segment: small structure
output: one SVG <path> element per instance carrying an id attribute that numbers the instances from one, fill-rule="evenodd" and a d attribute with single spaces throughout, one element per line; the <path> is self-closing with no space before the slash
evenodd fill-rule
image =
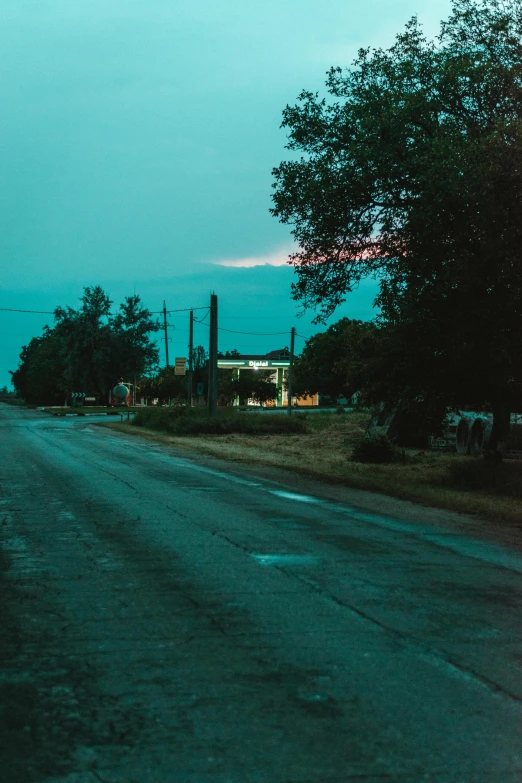
<path id="1" fill-rule="evenodd" d="M 218 358 L 218 368 L 225 369 L 231 369 L 235 378 L 239 379 L 241 371 L 271 371 L 270 380 L 275 383 L 278 391 L 277 401 L 266 405 L 270 407 L 285 407 L 287 403 L 287 391 L 285 387 L 288 380 L 288 370 L 290 366 L 290 350 L 286 347 L 261 355 L 248 354 Z M 318 394 L 312 397 L 300 398 L 294 398 L 300 406 L 318 406 Z M 234 405 L 240 404 L 236 399 Z"/>
<path id="2" fill-rule="evenodd" d="M 113 398 L 110 405 L 123 406 L 128 406 L 128 399 L 130 391 L 128 387 L 123 382 L 123 378 L 120 378 L 119 382 L 113 389 L 112 394 Z"/>

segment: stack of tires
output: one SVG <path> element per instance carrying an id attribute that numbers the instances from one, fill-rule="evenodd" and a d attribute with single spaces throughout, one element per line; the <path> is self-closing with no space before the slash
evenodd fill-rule
<path id="1" fill-rule="evenodd" d="M 463 413 L 457 424 L 456 439 L 456 450 L 458 454 L 479 457 L 484 453 L 491 434 L 492 426 L 492 418 L 484 414 L 470 413 Z"/>

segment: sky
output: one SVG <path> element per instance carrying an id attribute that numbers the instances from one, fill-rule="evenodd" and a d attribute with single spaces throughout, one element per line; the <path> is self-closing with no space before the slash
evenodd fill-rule
<path id="1" fill-rule="evenodd" d="M 0 0 L 0 185 L 0 308 L 51 311 L 58 305 L 77 307 L 84 286 L 101 285 L 117 306 L 125 296 L 137 293 L 151 311 L 161 311 L 165 299 L 169 310 L 208 306 L 210 292 L 218 294 L 220 324 L 219 349 L 263 353 L 289 344 L 289 328 L 296 326 L 298 352 L 307 337 L 324 328 L 312 325 L 313 311 L 300 316 L 300 306 L 290 298 L 290 286 L 295 273 L 284 263 L 294 248 L 290 230 L 270 215 L 272 169 L 287 157 L 285 132 L 280 128 L 282 111 L 304 89 L 323 92 L 327 70 L 332 66 L 349 67 L 360 47 L 389 47 L 410 17 L 416 14 L 430 37 L 436 35 L 440 20 L 449 16 L 449 0 L 204 0 Z M 0 386 L 9 383 L 22 346 L 53 320 L 51 315 L 1 312 Z M 374 318 L 375 282 L 365 281 L 332 317 Z M 169 356 L 187 356 L 188 313 L 171 313 Z M 195 338 L 198 344 L 208 345 L 208 328 L 197 324 Z"/>

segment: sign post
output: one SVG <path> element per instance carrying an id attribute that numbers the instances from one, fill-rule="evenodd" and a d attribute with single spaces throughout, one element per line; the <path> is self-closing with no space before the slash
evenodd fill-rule
<path id="1" fill-rule="evenodd" d="M 217 388 L 218 352 L 218 300 L 217 295 L 211 293 L 210 304 L 209 350 L 208 371 L 208 384 L 207 401 L 209 416 L 217 416 Z"/>
<path id="2" fill-rule="evenodd" d="M 296 332 L 295 327 L 292 327 L 291 332 L 290 362 L 288 370 L 288 414 L 291 415 L 292 411 L 292 396 L 293 374 L 294 351 L 295 347 L 295 336 Z"/>
<path id="3" fill-rule="evenodd" d="M 174 372 L 175 376 L 185 376 L 186 372 L 186 357 L 176 357 L 175 361 L 175 365 Z"/>

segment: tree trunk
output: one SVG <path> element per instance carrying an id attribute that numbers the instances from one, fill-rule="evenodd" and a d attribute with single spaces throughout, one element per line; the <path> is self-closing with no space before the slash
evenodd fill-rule
<path id="1" fill-rule="evenodd" d="M 485 459 L 498 462 L 502 461 L 506 443 L 508 437 L 510 426 L 510 410 L 504 401 L 498 401 L 493 404 L 493 424 L 491 434 L 485 454 Z"/>

